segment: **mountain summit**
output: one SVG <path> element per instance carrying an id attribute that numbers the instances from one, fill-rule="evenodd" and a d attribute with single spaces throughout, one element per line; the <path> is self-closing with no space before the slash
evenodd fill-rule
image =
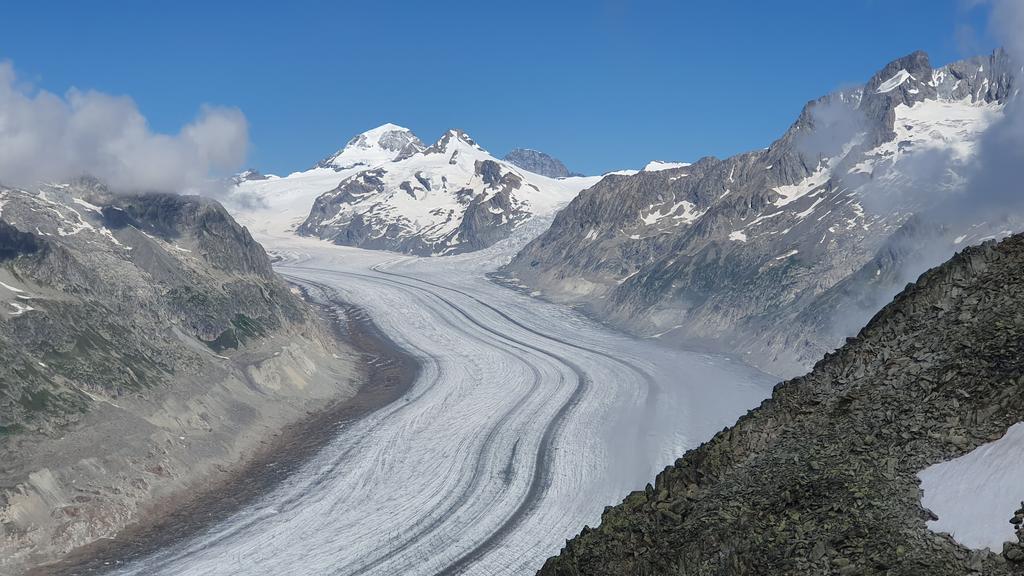
<path id="1" fill-rule="evenodd" d="M 361 165 L 368 166 L 383 162 L 403 159 L 424 150 L 425 146 L 411 130 L 391 123 L 387 123 L 364 132 L 350 139 L 345 147 L 317 163 L 315 168 L 325 168 L 340 171 Z"/>

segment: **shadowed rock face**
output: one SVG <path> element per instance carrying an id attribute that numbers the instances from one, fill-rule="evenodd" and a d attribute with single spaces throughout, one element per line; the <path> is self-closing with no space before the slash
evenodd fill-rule
<path id="1" fill-rule="evenodd" d="M 1024 419 L 1024 273 L 1024 235 L 965 249 L 947 263 L 924 274 L 877 314 L 857 336 L 818 363 L 808 375 L 779 384 L 770 399 L 697 449 L 691 450 L 657 476 L 656 481 L 605 511 L 598 528 L 586 528 L 539 572 L 546 576 L 634 574 L 688 575 L 863 574 L 1021 574 L 1023 555 L 1018 544 L 1007 544 L 1002 555 L 965 549 L 947 535 L 934 534 L 925 527 L 932 513 L 921 507 L 918 472 L 931 465 L 955 458 L 1003 435 L 1010 426 Z"/>
<path id="2" fill-rule="evenodd" d="M 704 158 L 689 166 L 605 177 L 559 212 L 549 230 L 526 246 L 501 273 L 550 299 L 584 306 L 592 313 L 634 333 L 659 336 L 666 343 L 725 351 L 778 375 L 798 375 L 862 324 L 907 282 L 963 245 L 1024 229 L 1021 214 L 935 230 L 910 221 L 911 216 L 929 207 L 914 190 L 955 190 L 969 164 L 959 151 L 970 148 L 1014 91 L 1011 64 L 1003 51 L 933 69 L 924 53 L 917 52 L 891 62 L 861 86 L 843 90 L 808 103 L 792 126 L 770 147 L 724 159 Z M 857 302 L 843 297 L 852 294 L 862 295 Z"/>
<path id="3" fill-rule="evenodd" d="M 186 235 L 192 236 L 208 262 L 222 270 L 247 274 L 253 274 L 268 280 L 273 276 L 265 251 L 246 230 L 236 222 L 219 203 L 213 200 L 196 196 L 182 196 L 170 194 L 146 194 L 142 195 L 113 197 L 109 199 L 115 203 L 110 207 L 120 210 L 140 229 L 170 240 Z"/>
<path id="4" fill-rule="evenodd" d="M 29 255 L 37 253 L 45 246 L 42 240 L 37 236 L 30 233 L 22 232 L 13 226 L 0 219 L 0 261 L 9 260 L 24 255 Z"/>
<path id="5" fill-rule="evenodd" d="M 503 160 L 508 162 L 525 170 L 553 178 L 564 178 L 572 175 L 563 163 L 547 154 L 536 150 L 518 148 L 511 151 L 503 157 Z"/>

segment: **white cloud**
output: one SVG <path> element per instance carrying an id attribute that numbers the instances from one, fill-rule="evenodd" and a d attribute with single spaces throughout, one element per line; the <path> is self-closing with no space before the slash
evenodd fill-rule
<path id="1" fill-rule="evenodd" d="M 11 62 L 0 62 L 0 183 L 27 187 L 45 181 L 60 181 L 84 175 L 96 176 L 118 191 L 211 191 L 211 175 L 235 170 L 244 162 L 248 145 L 248 125 L 243 113 L 235 108 L 202 106 L 196 119 L 174 135 L 154 133 L 132 98 L 72 89 L 63 97 L 19 83 Z"/>

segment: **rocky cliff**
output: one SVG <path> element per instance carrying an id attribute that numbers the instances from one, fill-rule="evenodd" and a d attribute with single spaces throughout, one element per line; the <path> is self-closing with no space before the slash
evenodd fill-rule
<path id="1" fill-rule="evenodd" d="M 540 570 L 542 575 L 701 574 L 868 574 L 991 575 L 1024 573 L 1024 547 L 1011 539 L 1000 552 L 966 549 L 949 535 L 930 532 L 925 523 L 936 516 L 922 506 L 918 473 L 931 465 L 956 458 L 1004 435 L 1008 428 L 1024 418 L 1024 236 L 968 248 L 906 288 L 841 348 L 820 361 L 808 375 L 779 384 L 770 399 L 659 474 L 652 485 L 629 495 L 622 504 L 606 509 L 597 528 L 586 528 Z M 1005 510 L 1005 522 L 1021 522 L 1016 503 Z M 979 476 L 975 491 L 987 489 Z"/>
<path id="2" fill-rule="evenodd" d="M 1021 215 L 1008 214 L 945 226 L 930 225 L 912 218 L 962 186 L 980 135 L 1002 116 L 1005 102 L 1014 93 L 1013 68 L 1005 52 L 934 68 L 920 51 L 889 63 L 862 86 L 843 90 L 808 103 L 789 130 L 767 148 L 724 159 L 704 158 L 692 164 L 662 165 L 630 175 L 612 174 L 581 194 L 556 216 L 550 229 L 524 248 L 500 275 L 512 284 L 524 285 L 550 299 L 576 304 L 637 334 L 744 355 L 744 360 L 781 375 L 797 374 L 840 343 L 907 282 L 929 266 L 942 261 L 962 245 L 1022 229 Z"/>

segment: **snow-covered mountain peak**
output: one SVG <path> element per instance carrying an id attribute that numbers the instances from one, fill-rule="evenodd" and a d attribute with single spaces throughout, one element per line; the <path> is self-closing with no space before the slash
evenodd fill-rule
<path id="1" fill-rule="evenodd" d="M 411 130 L 392 123 L 387 123 L 355 136 L 349 140 L 345 147 L 318 163 L 316 167 L 332 169 L 336 171 L 345 170 L 358 165 L 371 166 L 390 161 L 401 160 L 424 150 L 425 146 Z"/>
<path id="2" fill-rule="evenodd" d="M 250 168 L 239 173 L 232 177 L 232 183 L 236 185 L 246 181 L 256 181 L 265 180 L 278 177 L 272 175 L 270 176 L 264 175 L 254 168 Z"/>
<path id="3" fill-rule="evenodd" d="M 927 54 L 922 51 L 917 51 L 907 55 L 893 60 L 875 74 L 866 84 L 866 92 L 887 93 L 901 86 L 909 81 L 910 84 L 919 83 L 928 84 L 932 79 L 932 68 Z"/>
<path id="4" fill-rule="evenodd" d="M 1002 51 L 932 68 L 925 53 L 913 53 L 888 63 L 863 85 L 849 87 L 809 102 L 788 130 L 767 148 L 722 159 L 702 159 L 687 167 L 659 170 L 657 163 L 631 175 L 611 175 L 576 198 L 555 217 L 549 230 L 525 247 L 505 269 L 505 274 L 553 299 L 582 303 L 639 333 L 662 334 L 669 329 L 674 337 L 704 343 L 716 339 L 731 351 L 739 344 L 766 366 L 791 370 L 825 351 L 817 343 L 798 351 L 787 347 L 805 336 L 786 327 L 792 321 L 825 343 L 870 316 L 874 302 L 886 299 L 920 271 L 918 263 L 935 253 L 1019 230 L 1020 215 L 932 227 L 917 223 L 913 216 L 961 193 L 983 134 L 1004 116 L 1003 108 L 1016 92 L 1015 67 Z M 871 295 L 853 302 L 850 295 L 862 293 Z"/>
<path id="5" fill-rule="evenodd" d="M 575 177 L 557 179 L 535 174 L 492 156 L 463 131 L 452 129 L 444 133 L 437 142 L 422 152 L 401 160 L 382 164 L 353 174 L 316 199 L 307 219 L 296 231 L 301 234 L 317 236 L 342 244 L 428 255 L 452 254 L 483 248 L 509 236 L 514 230 L 534 216 L 548 216 L 599 179 Z"/>
<path id="6" fill-rule="evenodd" d="M 391 123 L 387 123 L 355 136 L 347 143 L 346 148 L 359 148 L 363 149 L 380 148 L 391 151 L 399 151 L 412 141 L 419 142 L 418 138 L 407 128 Z"/>
<path id="7" fill-rule="evenodd" d="M 425 150 L 424 154 L 445 153 L 449 153 L 461 149 L 472 150 L 480 152 L 486 152 L 466 132 L 460 129 L 454 128 L 448 130 L 431 146 Z"/>

